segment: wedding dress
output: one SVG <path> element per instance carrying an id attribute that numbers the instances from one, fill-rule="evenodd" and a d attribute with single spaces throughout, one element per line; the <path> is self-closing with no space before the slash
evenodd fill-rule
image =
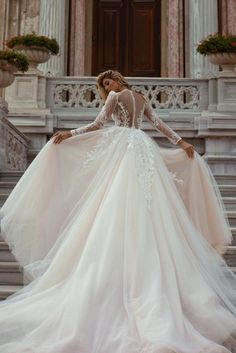
<path id="1" fill-rule="evenodd" d="M 126 89 L 117 93 L 111 91 L 101 112 L 93 123 L 73 131 L 74 136 L 57 145 L 49 141 L 32 163 L 13 191 L 1 210 L 1 228 L 3 237 L 10 243 L 13 253 L 24 268 L 26 281 L 31 281 L 24 288 L 0 304 L 0 353 L 230 353 L 235 349 L 236 315 L 236 277 L 219 254 L 232 239 L 217 188 L 207 165 L 196 152 L 191 160 L 182 149 L 161 149 L 141 128 L 144 117 L 176 145 L 180 137 L 155 115 L 151 107 L 140 94 Z M 101 129 L 104 123 L 112 118 L 116 125 Z"/>

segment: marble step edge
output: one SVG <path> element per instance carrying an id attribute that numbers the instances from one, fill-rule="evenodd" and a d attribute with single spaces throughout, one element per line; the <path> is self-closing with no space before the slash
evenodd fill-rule
<path id="1" fill-rule="evenodd" d="M 218 184 L 219 189 L 221 192 L 230 191 L 235 192 L 236 190 L 236 184 Z M 4 199 L 8 197 L 13 189 L 17 183 L 13 182 L 5 183 L 4 181 L 4 184 L 7 184 L 12 185 L 12 189 L 4 192 L 3 188 L 1 188 L 1 181 L 0 184 L 0 198 Z M 222 197 L 224 197 L 223 195 Z M 235 195 L 234 197 L 236 197 Z M 7 189 L 7 186 L 6 187 Z"/>
<path id="2" fill-rule="evenodd" d="M 9 296 L 15 293 L 22 288 L 23 288 L 23 285 L 13 285 L 1 284 L 0 287 L 0 300 L 6 299 Z"/>
<path id="3" fill-rule="evenodd" d="M 229 154 L 215 154 L 203 155 L 203 159 L 208 162 L 221 161 L 236 161 L 236 156 L 235 154 L 231 154 L 227 153 Z"/>
<path id="4" fill-rule="evenodd" d="M 8 261 L 4 262 L 6 261 L 0 261 L 0 272 L 21 272 L 23 271 L 21 265 L 16 261 L 6 262 Z"/>
<path id="5" fill-rule="evenodd" d="M 10 181 L 14 182 L 18 182 L 18 181 L 22 176 L 24 173 L 24 171 L 0 171 L 0 181 L 3 182 L 10 182 Z"/>
<path id="6" fill-rule="evenodd" d="M 20 268 L 20 264 L 17 262 L 10 262 L 0 261 L 0 272 L 2 267 L 8 267 L 6 266 L 14 267 L 13 263 L 14 264 L 16 264 L 17 268 Z M 0 251 L 9 251 L 10 253 L 9 245 L 8 243 L 4 241 L 0 241 Z M 228 245 L 227 248 L 226 254 L 236 254 L 236 245 Z M 235 230 L 235 227 L 234 228 Z"/>

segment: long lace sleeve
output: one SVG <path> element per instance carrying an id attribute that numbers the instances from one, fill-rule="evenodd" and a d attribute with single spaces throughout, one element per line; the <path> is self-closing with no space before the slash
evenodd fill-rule
<path id="1" fill-rule="evenodd" d="M 117 103 L 117 97 L 115 92 L 111 91 L 108 96 L 106 100 L 105 104 L 100 112 L 96 118 L 93 122 L 85 126 L 72 130 L 71 129 L 72 136 L 100 129 L 104 124 L 105 122 L 111 118 L 112 113 L 113 113 Z"/>
<path id="2" fill-rule="evenodd" d="M 181 139 L 182 138 L 165 123 L 158 117 L 156 115 L 153 110 L 148 103 L 146 106 L 144 110 L 144 114 L 148 121 L 152 122 L 151 123 L 154 127 L 155 128 L 167 137 L 173 144 L 177 144 Z"/>

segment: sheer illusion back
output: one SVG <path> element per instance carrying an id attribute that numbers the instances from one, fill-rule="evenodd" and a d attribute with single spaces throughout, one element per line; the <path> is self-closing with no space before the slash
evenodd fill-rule
<path id="1" fill-rule="evenodd" d="M 114 120 L 116 125 L 120 126 L 137 128 L 141 128 L 142 119 L 144 111 L 146 104 L 146 102 L 141 94 L 132 91 L 128 89 L 125 89 L 117 94 L 117 109 L 114 111 L 118 114 L 114 114 Z"/>
<path id="2" fill-rule="evenodd" d="M 103 126 L 106 121 L 113 119 L 116 126 L 140 129 L 142 124 L 143 119 L 145 118 L 152 124 L 155 129 L 159 131 L 167 137 L 173 144 L 177 144 L 181 137 L 160 119 L 155 113 L 146 99 L 139 93 L 133 91 L 129 89 L 125 89 L 119 92 L 110 91 L 106 100 L 105 104 L 100 112 L 94 122 L 85 126 L 71 131 L 72 135 L 75 135 L 99 129 Z"/>

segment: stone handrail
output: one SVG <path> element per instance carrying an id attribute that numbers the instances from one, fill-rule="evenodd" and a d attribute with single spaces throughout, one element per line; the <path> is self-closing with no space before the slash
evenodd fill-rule
<path id="1" fill-rule="evenodd" d="M 27 160 L 28 140 L 25 135 L 20 132 L 14 125 L 9 122 L 9 120 L 2 116 L 0 119 L 0 170 L 5 170 L 3 171 L 9 170 L 22 171 L 26 170 L 27 166 Z"/>
<path id="2" fill-rule="evenodd" d="M 168 111 L 172 110 L 187 111 L 201 111 L 207 109 L 209 102 L 208 85 L 209 83 L 207 79 L 198 79 L 176 78 L 172 79 L 164 78 L 148 78 L 127 78 L 132 88 L 143 93 L 150 101 L 154 110 L 163 110 Z M 47 106 L 54 113 L 62 114 L 66 112 L 70 114 L 82 115 L 97 112 L 101 105 L 101 101 L 96 88 L 95 77 L 55 77 L 53 78 L 47 78 Z"/>

